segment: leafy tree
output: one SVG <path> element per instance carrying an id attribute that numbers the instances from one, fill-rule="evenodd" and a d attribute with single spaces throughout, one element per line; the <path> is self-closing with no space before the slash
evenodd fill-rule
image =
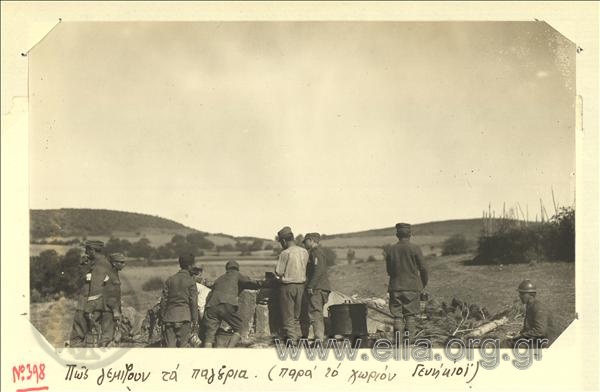
<path id="1" fill-rule="evenodd" d="M 58 285 L 60 266 L 60 258 L 57 252 L 51 249 L 41 252 L 39 256 L 30 258 L 30 287 L 37 290 L 42 296 L 44 296 L 58 292 Z"/>
<path id="2" fill-rule="evenodd" d="M 178 234 L 177 234 L 173 236 L 171 240 L 171 243 L 176 246 L 184 244 L 187 242 L 186 237 L 182 235 Z"/>
<path id="3" fill-rule="evenodd" d="M 257 251 L 262 250 L 263 244 L 263 240 L 259 239 L 255 239 L 250 246 L 250 251 Z"/>
<path id="4" fill-rule="evenodd" d="M 202 249 L 213 249 L 214 247 L 214 243 L 206 238 L 204 233 L 191 233 L 186 236 L 186 239 L 188 243 L 193 245 L 197 248 Z"/>
<path id="5" fill-rule="evenodd" d="M 156 250 L 154 254 L 154 258 L 157 259 L 168 259 L 173 258 L 175 257 L 175 253 L 171 247 L 167 245 L 160 245 Z"/>
<path id="6" fill-rule="evenodd" d="M 117 253 L 122 253 L 127 254 L 131 248 L 132 244 L 128 240 L 111 237 L 106 243 L 104 249 L 106 254 Z"/>
<path id="7" fill-rule="evenodd" d="M 150 245 L 150 241 L 146 238 L 141 238 L 136 242 L 132 244 L 130 250 L 129 248 L 128 256 L 133 257 L 144 258 L 148 259 L 153 255 L 154 249 Z"/>

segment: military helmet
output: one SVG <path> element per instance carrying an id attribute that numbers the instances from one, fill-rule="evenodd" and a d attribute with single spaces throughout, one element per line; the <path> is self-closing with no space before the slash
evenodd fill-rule
<path id="1" fill-rule="evenodd" d="M 536 293 L 536 288 L 534 284 L 529 280 L 525 280 L 519 285 L 518 290 L 521 293 Z"/>

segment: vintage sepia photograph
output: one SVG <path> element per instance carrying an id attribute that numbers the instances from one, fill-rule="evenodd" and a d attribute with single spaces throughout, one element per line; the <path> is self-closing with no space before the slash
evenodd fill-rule
<path id="1" fill-rule="evenodd" d="M 576 59 L 578 46 L 546 21 L 440 22 L 321 21 L 87 22 L 61 21 L 27 53 L 29 93 L 30 321 L 52 347 L 239 348 L 311 347 L 345 342 L 369 349 L 379 340 L 411 346 L 421 341 L 440 348 L 452 340 L 496 339 L 504 349 L 523 341 L 546 348 L 555 342 L 575 318 Z"/>

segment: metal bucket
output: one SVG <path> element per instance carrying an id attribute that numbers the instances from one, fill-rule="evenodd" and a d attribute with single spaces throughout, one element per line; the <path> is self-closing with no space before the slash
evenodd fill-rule
<path id="1" fill-rule="evenodd" d="M 357 303 L 347 303 L 328 306 L 330 322 L 330 331 L 329 335 L 336 337 L 338 336 L 345 337 L 360 337 L 368 335 L 367 322 L 367 307 L 365 304 Z"/>
<path id="2" fill-rule="evenodd" d="M 226 331 L 220 328 L 219 328 L 215 336 L 215 343 L 214 347 L 217 348 L 223 348 L 228 347 L 230 341 L 233 334 L 234 333 L 230 331 Z"/>

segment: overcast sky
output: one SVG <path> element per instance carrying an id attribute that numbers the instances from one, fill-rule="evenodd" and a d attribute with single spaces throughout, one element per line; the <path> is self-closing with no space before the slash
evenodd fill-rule
<path id="1" fill-rule="evenodd" d="M 550 215 L 553 211 L 551 186 L 560 205 L 574 203 L 575 139 L 574 132 L 575 46 L 543 22 L 432 23 L 238 23 L 61 23 L 30 52 L 30 208 L 104 208 L 159 215 L 200 230 L 272 238 L 283 225 L 291 225 L 295 232 L 317 231 L 328 234 L 391 226 L 400 220 L 415 223 L 456 218 L 479 217 L 490 201 L 498 213 L 503 204 L 527 206 L 533 219 L 542 198 Z"/>

